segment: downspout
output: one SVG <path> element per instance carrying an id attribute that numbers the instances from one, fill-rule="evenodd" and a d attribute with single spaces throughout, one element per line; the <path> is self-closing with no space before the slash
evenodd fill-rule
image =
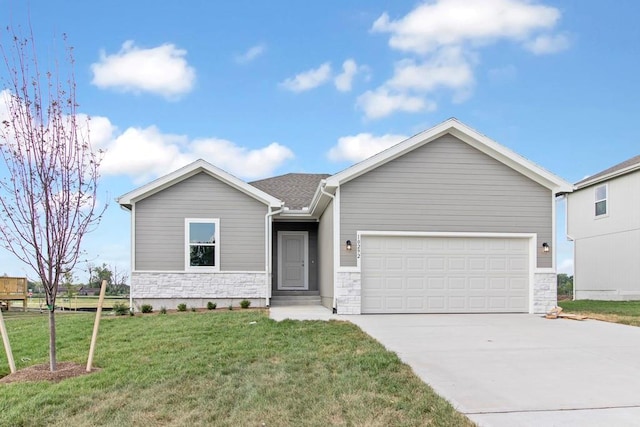
<path id="1" fill-rule="evenodd" d="M 265 216 L 265 229 L 266 233 L 265 240 L 265 248 L 266 270 L 266 280 L 265 280 L 267 288 L 265 303 L 266 308 L 270 306 L 270 301 L 272 285 L 271 281 L 272 275 L 272 217 L 280 213 L 284 210 L 284 206 L 282 204 L 279 209 L 275 211 L 268 211 Z"/>
<path id="2" fill-rule="evenodd" d="M 576 276 L 575 272 L 576 266 L 576 245 L 574 237 L 569 234 L 569 227 L 568 229 L 569 223 L 568 219 L 569 209 L 569 198 L 567 194 L 563 194 L 561 197 L 565 200 L 565 233 L 568 240 L 573 242 L 573 248 L 572 246 L 574 264 L 573 265 L 574 269 L 573 280 L 573 286 L 572 299 L 575 300 L 576 298 Z"/>
<path id="3" fill-rule="evenodd" d="M 334 264 L 332 273 L 333 275 L 333 292 L 332 309 L 333 313 L 337 313 L 337 307 L 335 293 L 336 273 L 336 267 Z M 320 193 L 330 197 L 333 202 L 332 209 L 335 205 L 335 196 L 325 191 L 326 181 L 322 180 L 324 181 L 320 187 Z M 332 234 L 332 247 L 335 251 L 335 245 L 333 231 Z M 334 214 L 333 220 L 335 225 L 336 218 Z"/>
<path id="4" fill-rule="evenodd" d="M 135 228 L 135 216 L 133 209 L 133 204 L 130 209 L 123 205 L 120 205 L 120 208 L 124 210 L 129 211 L 131 224 L 130 225 L 131 228 L 130 233 L 130 246 L 131 250 L 130 259 L 130 271 L 133 271 L 134 267 L 135 260 L 134 256 L 135 252 L 135 242 L 134 238 Z M 132 292 L 132 281 L 130 282 L 129 297 L 129 310 L 132 314 L 134 311 Z M 118 202 L 117 198 L 115 202 Z M 130 280 L 132 279 L 130 276 Z"/>

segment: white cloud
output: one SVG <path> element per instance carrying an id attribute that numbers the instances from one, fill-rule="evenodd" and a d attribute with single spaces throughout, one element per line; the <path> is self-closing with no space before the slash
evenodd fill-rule
<path id="1" fill-rule="evenodd" d="M 293 77 L 285 79 L 285 80 L 279 84 L 286 89 L 295 92 L 301 92 L 313 89 L 327 82 L 331 77 L 332 70 L 329 62 L 325 62 L 317 68 L 305 71 Z"/>
<path id="2" fill-rule="evenodd" d="M 189 65 L 185 58 L 187 51 L 170 44 L 164 44 L 157 47 L 146 49 L 136 47 L 133 41 L 126 41 L 119 52 L 115 54 L 108 55 L 103 51 L 100 55 L 100 61 L 90 65 L 94 75 L 91 83 L 102 89 L 113 88 L 121 91 L 134 93 L 147 92 L 160 95 L 168 99 L 174 99 L 192 90 L 195 83 L 196 75 L 194 68 Z"/>
<path id="3" fill-rule="evenodd" d="M 571 43 L 569 37 L 565 34 L 559 34 L 555 35 L 543 34 L 526 43 L 525 46 L 528 50 L 537 55 L 550 54 L 556 53 L 568 49 Z"/>
<path id="4" fill-rule="evenodd" d="M 422 3 L 402 18 L 391 21 L 387 13 L 382 14 L 373 24 L 372 31 L 392 34 L 389 41 L 390 46 L 399 50 L 421 54 L 430 52 L 442 46 L 458 46 L 466 44 L 480 45 L 494 42 L 501 39 L 520 41 L 527 41 L 535 32 L 551 30 L 560 20 L 560 12 L 556 8 L 534 3 L 528 0 L 484 0 L 480 1 L 458 0 L 439 0 L 434 2 Z"/>
<path id="5" fill-rule="evenodd" d="M 127 175 L 134 178 L 136 182 L 147 181 L 152 178 L 165 174 L 182 166 L 195 159 L 188 152 L 188 140 L 185 136 L 168 134 L 163 134 L 155 125 L 145 128 L 130 127 L 110 142 L 106 147 L 106 152 L 101 165 L 101 172 L 106 175 Z"/>
<path id="6" fill-rule="evenodd" d="M 190 140 L 187 136 L 162 133 L 155 125 L 145 128 L 130 127 L 107 143 L 102 142 L 102 146 L 106 151 L 101 166 L 101 172 L 105 175 L 126 175 L 132 177 L 136 183 L 141 183 L 175 170 L 197 159 L 202 158 L 238 177 L 248 179 L 260 178 L 269 175 L 286 161 L 294 157 L 291 149 L 274 142 L 263 148 L 251 149 L 240 146 L 230 141 L 214 138 L 207 138 Z M 98 121 L 101 126 L 106 126 L 105 121 Z M 92 134 L 95 120 L 91 120 Z"/>
<path id="7" fill-rule="evenodd" d="M 559 9 L 527 0 L 435 0 L 421 3 L 404 16 L 394 20 L 385 12 L 372 25 L 371 32 L 389 33 L 389 47 L 406 53 L 407 57 L 396 62 L 393 76 L 373 91 L 369 91 L 359 97 L 358 106 L 363 109 L 368 118 L 381 118 L 397 111 L 414 112 L 437 108 L 434 103 L 428 101 L 428 96 L 436 92 L 450 91 L 453 103 L 463 102 L 471 96 L 475 82 L 474 67 L 479 61 L 479 48 L 502 41 L 508 41 L 516 43 L 536 54 L 553 53 L 570 47 L 569 37 L 564 34 L 553 34 L 561 16 Z"/>
<path id="8" fill-rule="evenodd" d="M 448 88 L 457 91 L 466 91 L 474 84 L 474 77 L 471 65 L 464 57 L 460 49 L 456 48 L 445 48 L 432 55 L 426 60 L 417 63 L 414 59 L 406 59 L 395 63 L 394 75 L 386 84 L 398 90 L 412 90 L 428 93 L 440 88 Z"/>
<path id="9" fill-rule="evenodd" d="M 368 91 L 358 97 L 357 104 L 365 113 L 365 116 L 370 119 L 378 119 L 389 115 L 398 111 L 410 112 L 429 111 L 434 111 L 436 108 L 436 104 L 419 96 L 413 96 L 406 93 L 396 92 L 391 92 L 387 87 L 380 87 L 372 91 Z"/>
<path id="10" fill-rule="evenodd" d="M 191 148 L 196 157 L 208 160 L 217 166 L 236 176 L 248 179 L 254 179 L 271 175 L 274 170 L 280 166 L 287 160 L 291 159 L 295 156 L 290 149 L 276 142 L 273 142 L 265 147 L 257 149 L 250 149 L 239 146 L 232 142 L 226 140 L 213 138 L 194 140 Z"/>
<path id="11" fill-rule="evenodd" d="M 251 62 L 266 52 L 266 44 L 258 44 L 250 48 L 245 52 L 235 57 L 236 62 L 241 64 L 245 64 Z"/>
<path id="12" fill-rule="evenodd" d="M 343 64 L 343 72 L 335 77 L 334 82 L 337 89 L 342 92 L 349 92 L 352 88 L 352 82 L 354 78 L 358 72 L 364 70 L 364 68 L 358 66 L 356 62 L 352 59 L 346 59 Z"/>
<path id="13" fill-rule="evenodd" d="M 370 157 L 398 143 L 407 138 L 405 135 L 387 134 L 380 136 L 375 136 L 369 133 L 361 133 L 354 136 L 347 136 L 339 138 L 336 146 L 332 147 L 328 153 L 328 158 L 333 161 L 348 161 L 357 162 Z"/>

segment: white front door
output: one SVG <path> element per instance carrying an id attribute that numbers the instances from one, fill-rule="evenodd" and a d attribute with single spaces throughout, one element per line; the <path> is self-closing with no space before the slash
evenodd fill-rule
<path id="1" fill-rule="evenodd" d="M 278 290 L 308 290 L 308 232 L 304 231 L 280 231 L 278 234 Z"/>

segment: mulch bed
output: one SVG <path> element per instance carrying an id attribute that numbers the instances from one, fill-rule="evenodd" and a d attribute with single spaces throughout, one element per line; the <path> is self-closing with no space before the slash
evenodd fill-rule
<path id="1" fill-rule="evenodd" d="M 51 373 L 49 364 L 36 365 L 25 368 L 1 378 L 0 379 L 0 384 L 17 382 L 40 381 L 58 382 L 66 379 L 89 374 L 86 370 L 86 366 L 71 362 L 61 362 L 57 364 L 57 370 Z M 100 369 L 93 368 L 90 373 L 96 372 Z"/>

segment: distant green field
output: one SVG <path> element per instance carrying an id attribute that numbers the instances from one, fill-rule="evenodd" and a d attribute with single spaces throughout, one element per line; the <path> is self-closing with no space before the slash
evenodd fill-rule
<path id="1" fill-rule="evenodd" d="M 61 296 L 58 296 L 56 300 L 56 305 L 58 309 L 71 310 L 93 308 L 97 308 L 99 297 L 97 296 L 74 296 L 70 298 Z M 104 301 L 103 308 L 111 309 L 114 304 L 120 302 L 128 305 L 129 301 L 129 297 L 121 297 L 107 296 Z M 45 298 L 33 297 L 28 299 L 28 308 L 33 309 L 46 308 Z M 14 302 L 12 305 L 12 309 L 21 307 L 22 306 L 21 302 Z"/>

